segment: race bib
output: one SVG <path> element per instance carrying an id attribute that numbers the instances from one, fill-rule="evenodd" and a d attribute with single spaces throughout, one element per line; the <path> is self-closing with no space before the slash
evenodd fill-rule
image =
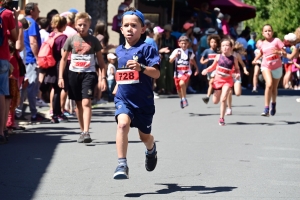
<path id="1" fill-rule="evenodd" d="M 190 67 L 188 66 L 177 66 L 177 70 L 180 71 L 189 71 L 190 69 Z"/>
<path id="2" fill-rule="evenodd" d="M 115 79 L 118 85 L 119 84 L 134 84 L 139 83 L 139 72 L 135 70 L 127 69 L 120 69 L 118 70 L 117 70 L 115 75 Z"/>
<path id="3" fill-rule="evenodd" d="M 208 60 L 214 60 L 217 55 L 218 54 L 208 54 Z"/>
<path id="4" fill-rule="evenodd" d="M 91 66 L 90 63 L 90 61 L 80 60 L 75 60 L 74 62 L 73 60 L 72 66 L 75 68 L 83 69 L 88 68 Z"/>
<path id="5" fill-rule="evenodd" d="M 275 54 L 271 54 L 271 55 L 266 56 L 266 61 L 271 62 L 277 62 L 279 59 L 279 55 Z"/>
<path id="6" fill-rule="evenodd" d="M 231 76 L 231 70 L 233 69 L 229 69 L 224 67 L 219 66 L 217 70 L 217 74 L 223 77 L 227 77 Z"/>

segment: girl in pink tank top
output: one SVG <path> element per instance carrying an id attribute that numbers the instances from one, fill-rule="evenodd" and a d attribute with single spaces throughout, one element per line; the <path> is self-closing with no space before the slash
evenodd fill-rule
<path id="1" fill-rule="evenodd" d="M 268 116 L 270 115 L 274 116 L 276 112 L 276 106 L 277 90 L 280 79 L 282 75 L 282 66 L 281 57 L 285 52 L 283 48 L 284 46 L 283 42 L 277 38 L 273 38 L 273 30 L 271 25 L 267 24 L 263 25 L 262 34 L 265 39 L 261 44 L 260 51 L 253 61 L 253 64 L 256 64 L 260 57 L 262 57 L 261 69 L 265 82 L 265 107 L 263 112 L 262 112 L 261 116 Z M 271 100 L 271 110 L 269 107 Z"/>
<path id="2" fill-rule="evenodd" d="M 233 86 L 233 82 L 232 75 L 233 68 L 235 68 L 236 77 L 234 78 L 238 79 L 240 76 L 240 72 L 238 64 L 237 58 L 232 55 L 232 50 L 233 46 L 232 42 L 228 39 L 223 39 L 221 42 L 221 52 L 223 53 L 216 56 L 212 65 L 202 71 L 202 75 L 206 75 L 209 72 L 216 70 L 215 78 L 213 84 L 214 92 L 213 96 L 213 100 L 214 104 L 218 104 L 221 100 L 220 109 L 220 114 L 219 125 L 224 126 L 225 124 L 224 118 L 226 109 L 226 100 L 229 92 Z"/>

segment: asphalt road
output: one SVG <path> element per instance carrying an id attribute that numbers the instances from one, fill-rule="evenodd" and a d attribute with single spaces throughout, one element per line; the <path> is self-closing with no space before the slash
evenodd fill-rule
<path id="1" fill-rule="evenodd" d="M 146 172 L 144 165 L 144 145 L 139 140 L 137 129 L 131 129 L 129 135 L 129 148 L 128 153 L 129 179 L 116 181 L 112 177 L 117 164 L 117 159 L 115 143 L 116 125 L 114 121 L 114 104 L 107 104 L 93 110 L 91 129 L 91 135 L 93 142 L 89 144 L 80 144 L 76 142 L 80 130 L 77 122 L 74 118 L 67 123 L 55 124 L 44 124 L 28 126 L 26 131 L 11 136 L 9 144 L 0 146 L 0 200 L 7 200 L 64 200 L 99 199 L 103 200 L 134 199 L 191 200 L 206 199 L 210 200 L 253 199 L 282 199 L 287 200 L 300 198 L 300 104 L 295 101 L 296 96 L 291 96 L 281 91 L 277 104 L 277 114 L 273 117 L 261 117 L 260 114 L 263 110 L 263 96 L 248 94 L 233 99 L 233 115 L 225 117 L 226 126 L 222 127 L 218 125 L 219 113 L 219 105 L 204 104 L 201 99 L 202 95 L 188 95 L 189 106 L 182 110 L 179 105 L 179 99 L 174 96 L 166 96 L 156 100 L 156 112 L 153 124 L 153 134 L 157 142 L 158 160 L 157 168 L 152 172 Z M 292 94 L 297 96 L 297 91 Z"/>

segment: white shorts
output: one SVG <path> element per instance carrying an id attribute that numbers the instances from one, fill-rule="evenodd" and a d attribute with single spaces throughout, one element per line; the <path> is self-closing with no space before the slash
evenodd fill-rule
<path id="1" fill-rule="evenodd" d="M 270 70 L 272 74 L 272 77 L 275 79 L 280 79 L 282 77 L 283 71 L 282 67 L 280 67 L 274 70 Z M 265 67 L 261 67 L 261 72 L 262 72 L 267 69 L 269 69 Z"/>

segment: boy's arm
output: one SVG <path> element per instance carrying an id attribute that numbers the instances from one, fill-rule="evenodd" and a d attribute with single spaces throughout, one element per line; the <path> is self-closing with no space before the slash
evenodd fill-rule
<path id="1" fill-rule="evenodd" d="M 67 62 L 69 52 L 68 51 L 64 51 L 62 54 L 62 57 L 60 62 L 59 69 L 58 84 L 60 88 L 64 88 L 63 72 L 64 72 Z"/>
<path id="2" fill-rule="evenodd" d="M 127 62 L 127 66 L 128 68 L 141 72 L 139 71 L 145 70 L 142 72 L 152 78 L 157 79 L 159 78 L 160 74 L 159 66 L 157 64 L 153 66 L 144 66 L 136 61 L 134 60 L 128 60 Z"/>
<path id="3" fill-rule="evenodd" d="M 242 65 L 244 73 L 247 75 L 249 75 L 249 72 L 248 72 L 245 64 L 242 59 L 240 54 L 239 53 L 235 54 L 237 55 L 238 64 L 239 63 Z"/>
<path id="4" fill-rule="evenodd" d="M 98 59 L 99 70 L 98 68 L 99 72 L 99 76 L 98 79 L 101 80 L 102 86 L 102 91 L 105 91 L 107 87 L 106 76 L 107 71 L 105 61 L 104 63 L 103 57 L 101 51 L 99 51 L 96 53 L 97 61 Z"/>
<path id="5" fill-rule="evenodd" d="M 204 59 L 204 56 L 202 56 L 200 60 L 200 63 L 204 65 L 205 64 L 207 64 L 209 60 L 208 59 Z"/>
<path id="6" fill-rule="evenodd" d="M 194 66 L 195 70 L 194 74 L 195 76 L 198 75 L 199 72 L 197 63 L 196 62 L 194 58 L 192 59 L 191 60 L 191 64 Z"/>
<path id="7" fill-rule="evenodd" d="M 177 53 L 174 52 L 179 50 L 177 49 L 175 49 L 170 56 L 169 61 L 171 63 L 173 63 L 175 60 L 177 56 Z"/>
<path id="8" fill-rule="evenodd" d="M 112 93 L 113 94 L 115 95 L 117 92 L 118 88 L 118 84 L 116 84 Z"/>

